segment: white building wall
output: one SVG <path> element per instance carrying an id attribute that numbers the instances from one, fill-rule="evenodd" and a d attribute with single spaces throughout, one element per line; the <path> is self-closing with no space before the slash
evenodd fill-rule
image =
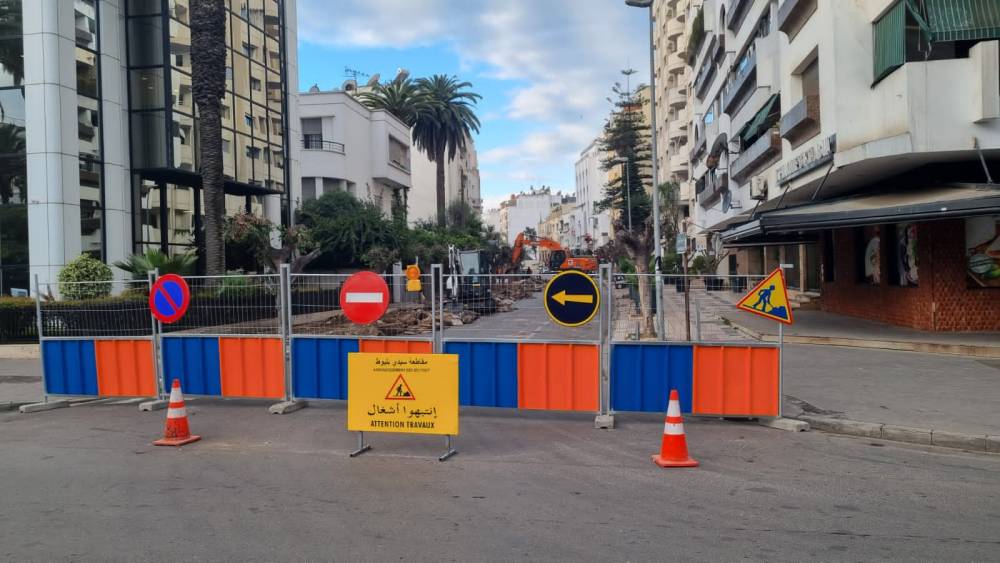
<path id="1" fill-rule="evenodd" d="M 575 194 L 580 207 L 582 237 L 587 235 L 591 236 L 595 248 L 608 243 L 613 237 L 610 214 L 609 210 L 597 211 L 596 204 L 605 198 L 607 174 L 601 167 L 601 161 L 604 156 L 599 147 L 600 143 L 599 139 L 595 139 L 581 153 L 575 167 L 576 173 L 576 185 Z"/>
<path id="2" fill-rule="evenodd" d="M 412 185 L 408 209 L 408 220 L 411 225 L 419 221 L 435 221 L 437 210 L 436 173 L 436 164 L 421 150 L 415 148 L 411 152 L 412 174 Z M 462 176 L 466 176 L 466 186 L 464 192 L 464 200 L 473 208 L 481 211 L 482 205 L 478 160 L 475 143 L 472 139 L 467 139 L 464 153 L 459 151 L 454 159 L 447 162 L 445 168 L 446 207 L 452 202 L 462 198 Z"/>
<path id="3" fill-rule="evenodd" d="M 313 183 L 316 187 L 315 197 L 321 196 L 325 189 L 322 181 L 316 182 L 315 178 L 328 178 L 342 181 L 338 189 L 347 191 L 359 199 L 377 202 L 384 213 L 390 215 L 394 188 L 410 188 L 410 173 L 390 163 L 389 154 L 389 136 L 409 146 L 409 130 L 401 121 L 384 111 L 372 111 L 352 96 L 342 91 L 313 93 L 299 93 L 297 113 L 300 119 L 321 119 L 324 149 L 299 149 L 301 184 L 293 188 L 293 204 L 299 207 L 303 201 L 302 184 Z M 327 143 L 343 143 L 343 153 Z"/>

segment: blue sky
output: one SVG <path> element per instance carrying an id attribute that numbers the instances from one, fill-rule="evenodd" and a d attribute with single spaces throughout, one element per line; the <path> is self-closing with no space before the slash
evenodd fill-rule
<path id="1" fill-rule="evenodd" d="M 648 77 L 648 12 L 625 6 L 623 0 L 299 0 L 299 86 L 302 91 L 317 83 L 323 91 L 339 87 L 346 78 L 345 66 L 390 80 L 399 68 L 407 68 L 415 77 L 450 73 L 470 82 L 484 98 L 477 109 L 483 128 L 476 138 L 485 207 L 494 206 L 508 194 L 542 184 L 572 192 L 574 188 L 574 163 L 580 151 L 599 133 L 610 106 L 606 98 L 621 69 L 629 65 Z"/>

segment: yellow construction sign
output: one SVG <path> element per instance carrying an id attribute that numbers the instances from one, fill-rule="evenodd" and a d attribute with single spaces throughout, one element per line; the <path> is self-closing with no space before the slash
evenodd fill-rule
<path id="1" fill-rule="evenodd" d="M 454 435 L 459 434 L 458 355 L 450 354 L 350 353 L 348 359 L 348 431 L 383 432 Z"/>
<path id="2" fill-rule="evenodd" d="M 793 321 L 791 308 L 788 298 L 782 270 L 778 268 L 751 290 L 736 305 L 739 309 L 790 325 Z"/>

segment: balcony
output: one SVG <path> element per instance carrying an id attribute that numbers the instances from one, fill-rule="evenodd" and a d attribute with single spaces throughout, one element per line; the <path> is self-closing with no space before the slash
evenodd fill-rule
<path id="1" fill-rule="evenodd" d="M 778 29 L 788 35 L 789 39 L 793 39 L 817 9 L 817 0 L 784 0 L 778 11 Z"/>
<path id="2" fill-rule="evenodd" d="M 684 34 L 685 29 L 685 22 L 676 18 L 672 18 L 666 22 L 666 36 L 668 40 L 672 40 Z"/>
<path id="3" fill-rule="evenodd" d="M 670 157 L 670 164 L 669 169 L 670 173 L 682 177 L 686 179 L 688 174 L 689 160 L 687 156 L 687 145 L 682 145 L 675 154 Z"/>
<path id="4" fill-rule="evenodd" d="M 755 47 L 751 46 L 749 50 L 740 61 L 727 81 L 723 91 L 722 102 L 723 108 L 726 113 L 732 114 L 737 102 L 742 101 L 746 92 L 755 81 L 756 77 L 757 60 Z"/>
<path id="5" fill-rule="evenodd" d="M 689 158 L 690 162 L 697 162 L 700 156 L 704 151 L 707 145 L 707 138 L 703 133 L 700 138 L 696 140 L 692 149 L 690 153 Z"/>
<path id="6" fill-rule="evenodd" d="M 682 142 L 686 140 L 687 136 L 687 131 L 678 124 L 674 124 L 669 127 L 668 134 L 668 140 L 678 142 Z"/>
<path id="7" fill-rule="evenodd" d="M 707 208 L 712 206 L 728 189 L 728 176 L 726 173 L 718 174 L 714 169 L 708 171 L 699 181 L 704 185 L 703 189 L 698 194 L 698 201 L 701 206 Z"/>
<path id="8" fill-rule="evenodd" d="M 345 154 L 345 146 L 343 143 L 323 140 L 321 136 L 307 134 L 303 136 L 302 143 L 302 148 L 306 150 L 321 150 L 333 152 L 339 154 Z"/>
<path id="9" fill-rule="evenodd" d="M 667 102 L 671 108 L 679 108 L 684 107 L 687 103 L 687 98 L 686 89 L 675 87 L 670 89 L 667 98 Z"/>
<path id="10" fill-rule="evenodd" d="M 731 0 L 727 14 L 729 19 L 727 23 L 727 29 L 737 34 L 749 10 L 753 3 L 753 0 Z"/>
<path id="11" fill-rule="evenodd" d="M 675 74 L 682 74 L 687 67 L 686 60 L 678 53 L 673 53 L 668 56 L 667 63 L 667 72 Z"/>
<path id="12" fill-rule="evenodd" d="M 820 130 L 820 95 L 807 95 L 786 113 L 780 120 L 780 129 L 781 137 L 789 140 L 794 146 L 804 140 L 817 134 Z"/>
<path id="13" fill-rule="evenodd" d="M 730 167 L 733 178 L 742 183 L 755 171 L 781 154 L 782 146 L 782 140 L 778 128 L 773 127 L 748 147 L 732 163 Z"/>

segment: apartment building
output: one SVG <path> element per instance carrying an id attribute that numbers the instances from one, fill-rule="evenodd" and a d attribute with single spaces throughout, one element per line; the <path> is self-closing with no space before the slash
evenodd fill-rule
<path id="1" fill-rule="evenodd" d="M 155 2 L 136 0 L 0 0 L 0 237 L 0 294 L 24 293 L 33 274 L 43 283 L 55 280 L 63 265 L 85 252 L 110 263 L 153 247 L 168 253 L 192 252 L 200 245 L 202 208 L 196 117 L 192 98 L 189 0 Z M 285 140 L 289 135 L 286 85 L 296 77 L 295 0 L 230 0 L 226 5 L 227 83 L 222 116 L 226 203 L 231 212 L 254 211 L 277 222 L 286 221 L 293 152 Z"/>
<path id="2" fill-rule="evenodd" d="M 609 210 L 598 210 L 597 204 L 604 199 L 607 175 L 602 169 L 603 153 L 600 149 L 600 139 L 596 138 L 581 152 L 575 166 L 575 196 L 578 203 L 581 220 L 581 234 L 583 238 L 589 237 L 594 248 L 602 246 L 614 239 L 614 233 L 611 223 L 611 215 Z"/>
<path id="3" fill-rule="evenodd" d="M 657 82 L 655 96 L 658 117 L 657 132 L 657 163 L 660 181 L 670 181 L 678 183 L 680 212 L 682 216 L 687 213 L 694 197 L 693 184 L 690 180 L 688 139 L 691 116 L 691 68 L 689 64 L 692 34 L 702 0 L 654 0 L 654 63 Z"/>
<path id="4" fill-rule="evenodd" d="M 301 183 L 292 196 L 295 206 L 335 191 L 346 192 L 359 199 L 372 202 L 388 217 L 393 213 L 393 204 L 406 205 L 411 185 L 411 152 L 409 128 L 395 116 L 385 110 L 371 110 L 352 95 L 342 90 L 323 92 L 314 86 L 308 92 L 297 94 L 297 108 L 302 132 L 300 162 Z"/>
<path id="5" fill-rule="evenodd" d="M 553 207 L 562 204 L 564 196 L 561 192 L 553 192 L 550 187 L 544 186 L 537 188 L 532 186 L 526 191 L 511 195 L 509 199 L 501 203 L 500 220 L 502 231 L 506 233 L 506 239 L 509 243 L 513 243 L 517 236 L 528 228 L 533 229 L 537 232 L 540 224 L 548 218 Z"/>
<path id="6" fill-rule="evenodd" d="M 1000 189 L 996 184 L 1000 173 L 1000 3 L 967 0 L 706 0 L 703 9 L 704 38 L 696 48 L 692 160 L 698 203 L 691 219 L 706 251 L 727 254 L 720 271 L 759 274 L 783 264 L 790 287 L 817 293 L 823 310 L 918 328 L 936 330 L 1000 330 Z"/>

